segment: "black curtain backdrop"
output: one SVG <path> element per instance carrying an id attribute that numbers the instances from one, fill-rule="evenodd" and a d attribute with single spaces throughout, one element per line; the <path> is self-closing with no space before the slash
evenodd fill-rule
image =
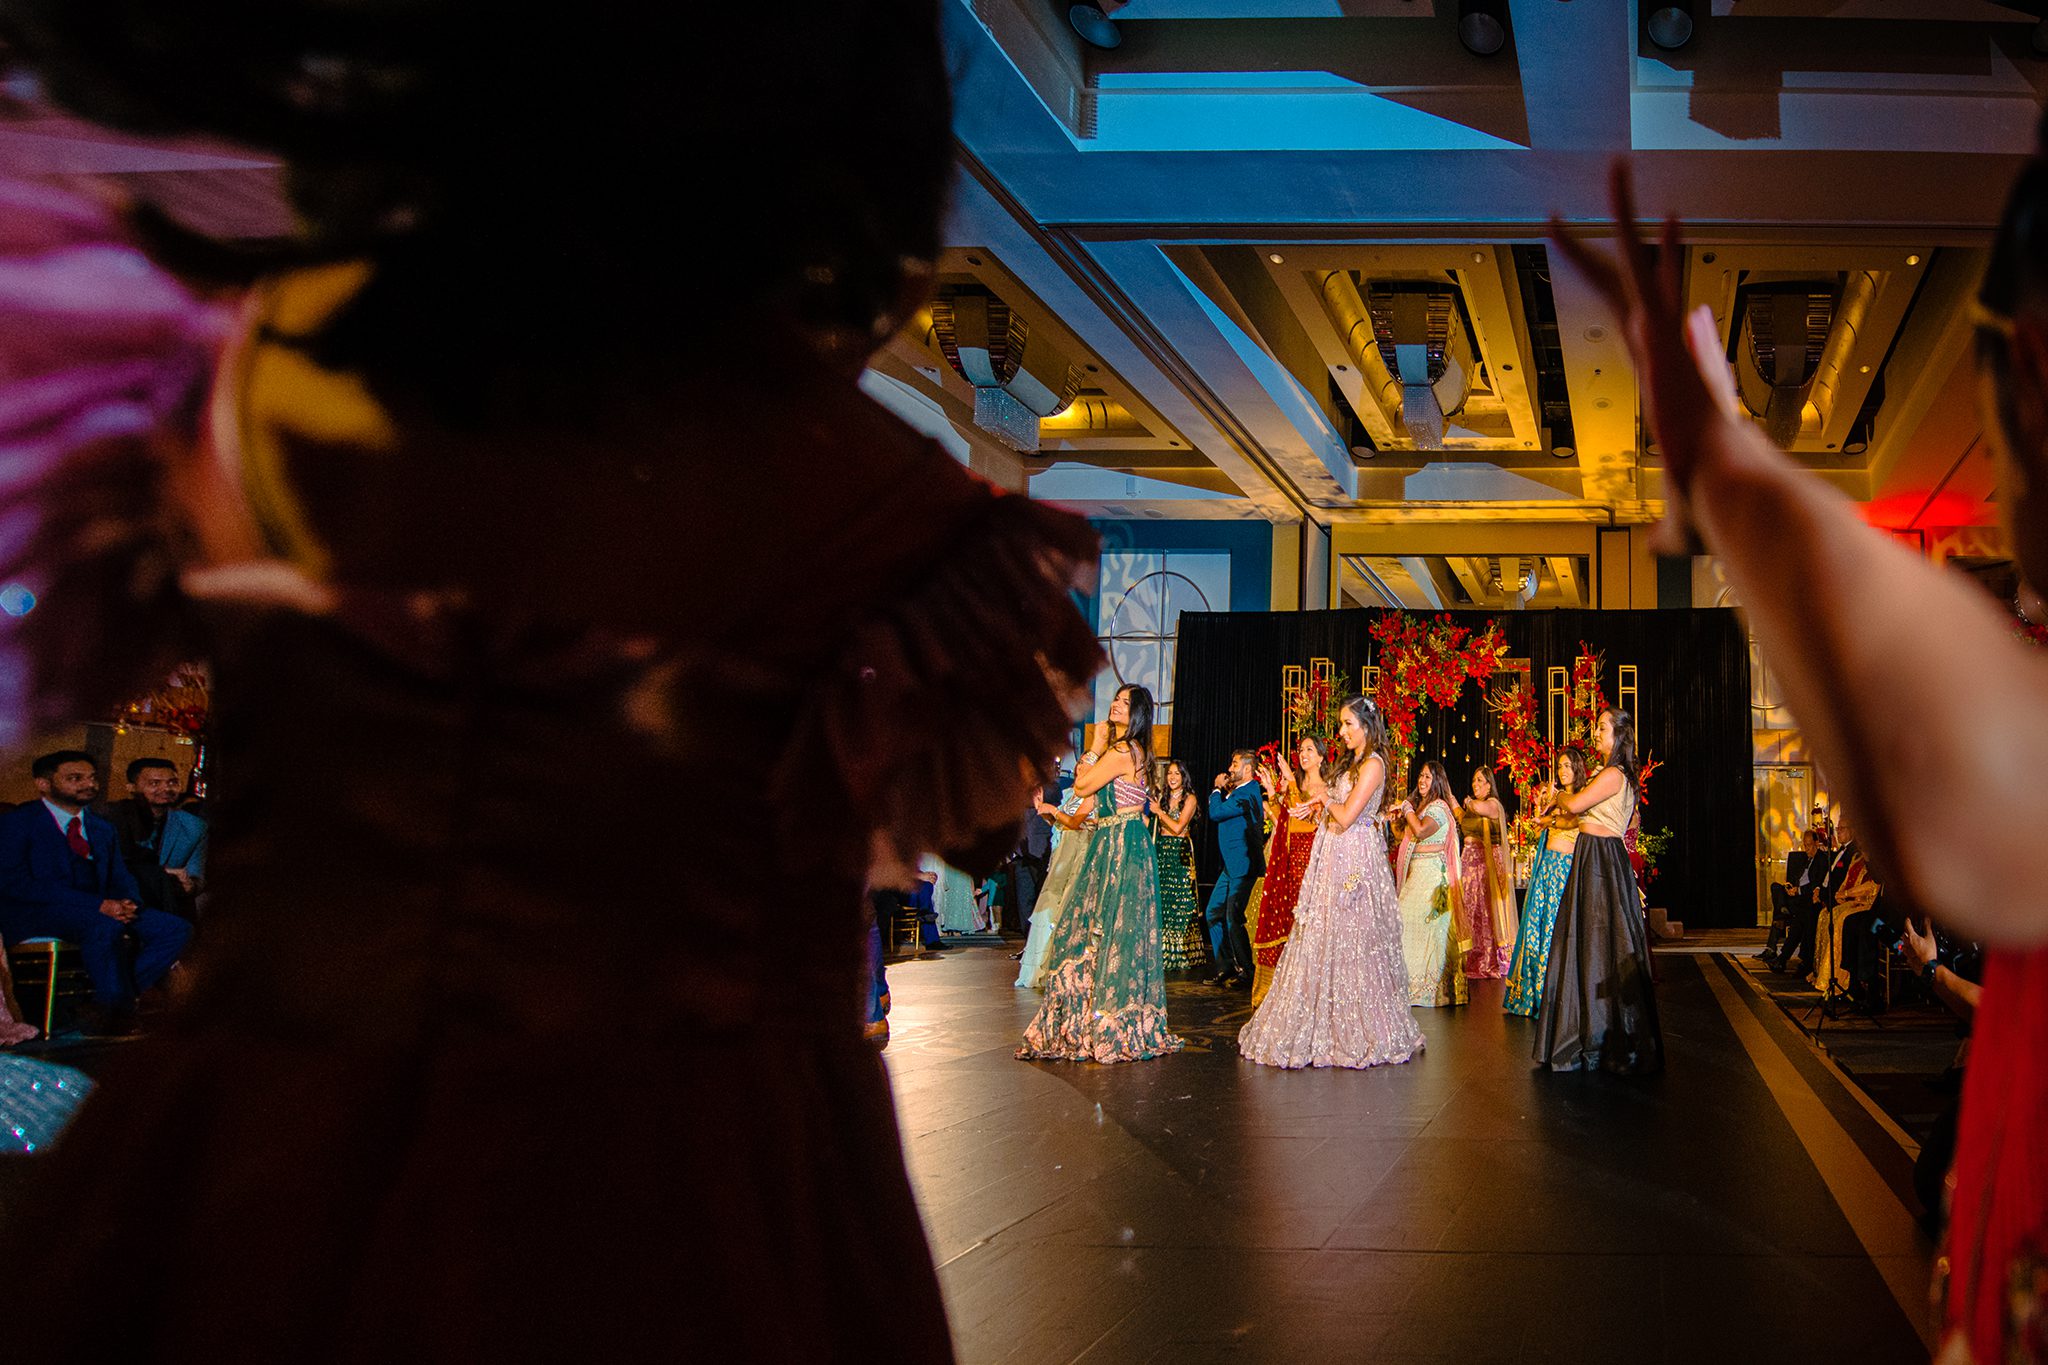
<path id="1" fill-rule="evenodd" d="M 1572 666 L 1583 643 L 1606 656 L 1602 685 L 1610 700 L 1618 699 L 1618 666 L 1637 665 L 1639 694 L 1636 716 L 1639 748 L 1661 760 L 1643 817 L 1646 830 L 1668 825 L 1675 835 L 1650 897 L 1692 927 L 1746 927 L 1755 925 L 1754 828 L 1749 658 L 1746 636 L 1732 609 L 1451 613 L 1451 618 L 1477 631 L 1497 619 L 1512 659 L 1528 658 L 1539 707 L 1547 706 L 1547 669 Z M 1172 746 L 1205 792 L 1233 750 L 1280 738 L 1282 667 L 1329 658 L 1347 688 L 1356 688 L 1362 667 L 1378 662 L 1378 646 L 1369 633 L 1381 609 L 1351 609 L 1315 612 L 1182 613 L 1179 622 Z M 1417 720 L 1417 757 L 1443 760 L 1461 796 L 1468 790 L 1473 763 L 1491 757 L 1487 711 L 1478 686 L 1467 684 L 1455 709 L 1424 707 Z M 1214 877 L 1214 840 L 1197 839 L 1198 865 L 1204 881 Z"/>

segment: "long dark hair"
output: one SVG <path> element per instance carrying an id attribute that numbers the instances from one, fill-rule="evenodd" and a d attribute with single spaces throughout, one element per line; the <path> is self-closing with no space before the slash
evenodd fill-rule
<path id="1" fill-rule="evenodd" d="M 684 361 L 769 335 L 835 332 L 878 345 L 906 319 L 935 260 L 954 147 L 936 0 L 852 0 L 806 7 L 800 21 L 774 25 L 772 79 L 740 54 L 761 50 L 763 16 L 756 6 L 619 6 L 529 24 L 507 13 L 478 19 L 458 0 L 274 0 L 257 14 L 242 0 L 7 0 L 4 34 L 11 56 L 33 68 L 54 100 L 95 122 L 154 134 L 207 133 L 278 156 L 298 231 L 265 253 L 189 231 L 182 244 L 196 259 L 210 243 L 223 263 L 239 255 L 248 278 L 313 262 L 370 259 L 373 278 L 309 345 L 319 363 L 426 391 L 515 384 L 522 375 L 612 381 L 629 365 L 649 382 Z M 727 248 L 747 257 L 742 269 L 676 247 L 689 222 L 737 204 L 747 209 Z M 690 155 L 657 167 L 647 150 L 687 146 Z"/>
<path id="2" fill-rule="evenodd" d="M 1552 774 L 1554 778 L 1556 761 L 1563 760 L 1571 763 L 1575 779 L 1565 790 L 1575 792 L 1583 787 L 1588 780 L 1589 769 L 1585 753 L 1579 746 L 1563 746 L 1558 749 L 1552 759 Z"/>
<path id="3" fill-rule="evenodd" d="M 1181 791 L 1184 798 L 1190 802 L 1198 816 L 1201 808 L 1201 802 L 1195 800 L 1190 773 L 1185 763 L 1178 759 L 1165 760 L 1159 771 L 1158 786 L 1154 794 L 1155 802 L 1170 815 L 1178 814 L 1169 803 L 1172 799 L 1168 776 L 1177 770 L 1181 777 Z"/>
<path id="4" fill-rule="evenodd" d="M 1409 800 L 1419 814 L 1431 800 L 1441 799 L 1455 811 L 1457 807 L 1457 797 L 1449 781 L 1447 772 L 1441 763 L 1435 760 L 1431 760 L 1422 765 L 1415 788 Z"/>
<path id="5" fill-rule="evenodd" d="M 1333 787 L 1339 777 L 1347 777 L 1355 781 L 1367 758 L 1375 754 L 1381 755 L 1383 766 L 1387 761 L 1388 734 L 1384 719 L 1374 702 L 1362 695 L 1353 695 L 1343 703 L 1342 711 L 1353 716 L 1365 734 L 1367 746 L 1363 752 L 1353 751 L 1340 734 L 1331 741 L 1331 754 L 1326 755 L 1324 774 L 1326 783 Z M 1384 803 L 1384 781 L 1381 799 Z"/>
<path id="6" fill-rule="evenodd" d="M 1601 714 L 1611 718 L 1613 733 L 1613 747 L 1607 761 L 1608 765 L 1621 771 L 1631 788 L 1639 791 L 1639 767 L 1637 754 L 1635 725 L 1630 712 L 1611 706 L 1604 709 Z"/>
<path id="7" fill-rule="evenodd" d="M 1312 735 L 1302 735 L 1296 745 L 1293 753 L 1278 755 L 1286 770 L 1294 774 L 1296 786 L 1300 787 L 1302 779 L 1306 776 L 1306 769 L 1300 758 L 1301 749 L 1305 745 L 1312 749 L 1318 757 L 1318 776 L 1327 786 L 1331 759 L 1331 750 L 1333 742 L 1337 747 L 1344 747 L 1341 740 L 1327 741 Z"/>
<path id="8" fill-rule="evenodd" d="M 1118 691 L 1127 698 L 1129 718 L 1122 730 L 1118 730 L 1114 721 L 1107 722 L 1107 748 L 1121 742 L 1128 743 L 1133 752 L 1134 777 L 1140 775 L 1136 765 L 1149 761 L 1152 753 L 1151 736 L 1154 709 L 1151 695 L 1146 688 L 1135 684 L 1124 684 Z"/>
<path id="9" fill-rule="evenodd" d="M 1501 783 L 1499 769 L 1485 764 L 1476 765 L 1472 777 L 1474 781 L 1483 774 L 1489 783 L 1490 796 L 1501 805 L 1504 820 L 1511 822 L 1519 801 L 1511 785 L 1505 786 Z"/>

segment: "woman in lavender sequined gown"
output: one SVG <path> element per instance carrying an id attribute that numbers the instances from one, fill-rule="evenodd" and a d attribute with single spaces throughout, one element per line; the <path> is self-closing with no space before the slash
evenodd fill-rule
<path id="1" fill-rule="evenodd" d="M 1241 1054 L 1250 1061 L 1286 1068 L 1341 1066 L 1359 1068 L 1406 1062 L 1422 1049 L 1425 1039 L 1411 1016 L 1397 903 L 1378 815 L 1385 778 L 1383 721 L 1369 700 L 1356 696 L 1345 704 L 1340 730 L 1341 757 L 1331 765 L 1327 798 L 1311 809 L 1321 822 L 1296 907 L 1292 934 L 1268 995 L 1238 1037 Z"/>

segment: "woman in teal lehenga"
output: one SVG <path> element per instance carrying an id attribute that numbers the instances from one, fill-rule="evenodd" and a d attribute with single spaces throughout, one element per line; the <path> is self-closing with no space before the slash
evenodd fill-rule
<path id="1" fill-rule="evenodd" d="M 1559 906 L 1570 872 L 1576 837 L 1576 821 L 1570 816 L 1553 816 L 1532 867 L 1517 944 L 1507 980 L 1504 1007 L 1508 1012 L 1533 1018 L 1540 1008 Z M 1577 748 L 1564 748 L 1556 756 L 1554 773 L 1558 792 L 1576 793 L 1583 784 L 1587 764 Z"/>
<path id="2" fill-rule="evenodd" d="M 1148 793 L 1142 779 L 1149 761 L 1151 699 L 1146 689 L 1126 684 L 1110 707 L 1111 742 L 1098 762 L 1077 770 L 1075 787 L 1095 827 L 1051 943 L 1045 1000 L 1025 1032 L 1019 1058 L 1113 1062 L 1147 1059 L 1180 1049 L 1182 1042 L 1167 1029 L 1161 956 L 1159 890 L 1154 838 L 1147 820 Z"/>

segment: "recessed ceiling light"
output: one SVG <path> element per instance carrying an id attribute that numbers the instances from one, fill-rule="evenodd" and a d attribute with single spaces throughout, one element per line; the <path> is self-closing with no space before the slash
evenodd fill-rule
<path id="1" fill-rule="evenodd" d="M 1559 445 L 1552 448 L 1553 456 L 1560 459 L 1570 459 L 1575 457 L 1576 453 L 1575 448 L 1569 445 Z"/>
<path id="2" fill-rule="evenodd" d="M 1274 264 L 1284 264 L 1284 258 L 1282 254 L 1276 252 L 1269 255 L 1269 260 Z"/>
<path id="3" fill-rule="evenodd" d="M 1112 50 L 1120 46 L 1122 37 L 1119 29 L 1103 8 L 1095 4 L 1075 4 L 1068 9 L 1069 24 L 1083 40 L 1095 47 Z M 1113 8 L 1121 8 L 1120 4 Z"/>
<path id="4" fill-rule="evenodd" d="M 1594 408 L 1604 410 L 1611 406 L 1610 400 L 1604 397 L 1595 400 Z"/>
<path id="5" fill-rule="evenodd" d="M 1867 449 L 1867 443 L 1862 441 L 1851 441 L 1844 444 L 1842 448 L 1844 454 L 1857 454 L 1864 453 Z"/>
<path id="6" fill-rule="evenodd" d="M 1475 264 L 1483 264 L 1485 260 L 1485 254 L 1481 251 L 1474 251 L 1472 254 L 1472 259 Z"/>
<path id="7" fill-rule="evenodd" d="M 1868 374 L 1871 368 L 1868 364 L 1864 364 L 1859 367 L 1859 373 Z"/>
<path id="8" fill-rule="evenodd" d="M 983 264 L 979 257 L 969 255 L 966 259 L 967 264 L 978 267 Z"/>
<path id="9" fill-rule="evenodd" d="M 1506 7 L 1497 0 L 1459 0 L 1458 32 L 1461 43 L 1474 55 L 1491 56 L 1499 52 L 1505 45 L 1507 37 L 1506 21 Z"/>
<path id="10" fill-rule="evenodd" d="M 1606 340 L 1607 332 L 1603 326 L 1595 325 L 1585 329 L 1584 336 L 1587 341 L 1597 343 Z"/>
<path id="11" fill-rule="evenodd" d="M 1655 45 L 1666 50 L 1676 50 L 1685 46 L 1693 37 L 1695 27 L 1692 4 L 1688 1 L 1683 3 L 1669 3 L 1656 6 L 1650 13 L 1646 22 L 1646 32 Z"/>
<path id="12" fill-rule="evenodd" d="M 1921 257 L 1917 254 L 1909 254 L 1906 259 L 1906 264 L 1910 267 L 1920 265 Z"/>

